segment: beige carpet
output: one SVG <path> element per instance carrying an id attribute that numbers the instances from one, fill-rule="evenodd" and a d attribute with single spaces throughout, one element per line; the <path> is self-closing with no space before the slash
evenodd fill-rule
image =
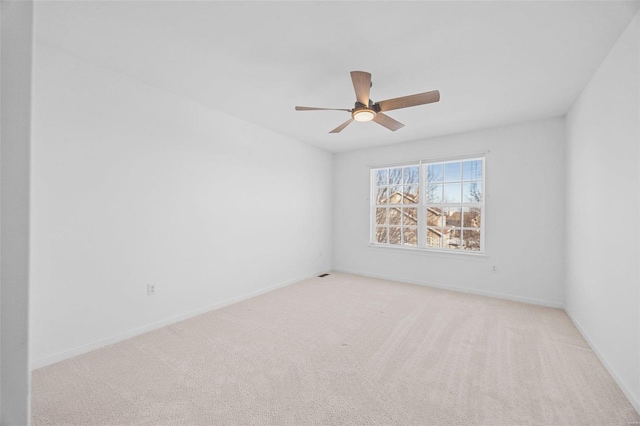
<path id="1" fill-rule="evenodd" d="M 122 424 L 257 425 L 357 424 L 410 425 L 627 425 L 640 419 L 562 309 L 547 308 L 344 274 L 334 273 L 327 277 L 311 279 L 33 372 L 33 424 L 116 425 Z"/>

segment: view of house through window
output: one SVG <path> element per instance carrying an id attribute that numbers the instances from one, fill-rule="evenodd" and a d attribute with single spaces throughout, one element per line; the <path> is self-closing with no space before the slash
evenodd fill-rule
<path id="1" fill-rule="evenodd" d="M 483 175 L 484 169 L 484 158 L 470 158 L 466 159 L 431 162 L 423 162 L 395 167 L 376 168 L 371 170 L 372 208 L 371 216 L 372 236 L 372 243 L 377 245 L 404 246 L 437 250 L 446 250 L 483 251 L 484 195 Z"/>

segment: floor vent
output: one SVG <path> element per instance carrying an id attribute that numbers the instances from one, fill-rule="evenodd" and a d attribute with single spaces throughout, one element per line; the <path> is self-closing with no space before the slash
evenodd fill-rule
<path id="1" fill-rule="evenodd" d="M 325 273 L 318 276 L 318 277 L 322 278 L 328 276 L 329 274 L 327 273 Z"/>

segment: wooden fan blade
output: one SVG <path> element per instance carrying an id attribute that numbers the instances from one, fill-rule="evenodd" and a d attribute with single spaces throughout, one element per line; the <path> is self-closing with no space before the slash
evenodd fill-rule
<path id="1" fill-rule="evenodd" d="M 380 111 L 387 111 L 414 106 L 436 102 L 440 101 L 440 95 L 438 90 L 428 92 L 380 101 L 377 103 Z"/>
<path id="2" fill-rule="evenodd" d="M 371 83 L 371 74 L 367 72 L 359 71 L 351 71 L 351 76 L 356 96 L 358 102 L 368 107 L 369 105 L 369 99 Z"/>
<path id="3" fill-rule="evenodd" d="M 326 108 L 308 107 L 300 106 L 296 106 L 295 109 L 297 111 L 304 111 L 321 110 L 325 110 L 344 111 L 351 112 L 351 110 L 349 109 L 344 109 Z"/>
<path id="4" fill-rule="evenodd" d="M 354 121 L 353 118 L 352 118 L 347 121 L 331 131 L 328 133 L 338 133 L 342 131 L 348 125 L 353 121 Z"/>
<path id="5" fill-rule="evenodd" d="M 387 115 L 382 113 L 378 113 L 373 119 L 375 122 L 387 128 L 392 131 L 395 131 L 405 126 L 401 123 Z"/>

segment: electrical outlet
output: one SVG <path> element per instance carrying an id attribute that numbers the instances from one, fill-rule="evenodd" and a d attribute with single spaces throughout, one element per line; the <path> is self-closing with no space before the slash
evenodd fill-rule
<path id="1" fill-rule="evenodd" d="M 150 295 L 155 295 L 156 291 L 156 285 L 154 284 L 148 284 L 147 287 L 147 295 L 152 296 Z"/>
<path id="2" fill-rule="evenodd" d="M 492 271 L 495 273 L 499 272 L 498 271 L 498 269 L 497 265 L 493 265 L 492 267 Z"/>

